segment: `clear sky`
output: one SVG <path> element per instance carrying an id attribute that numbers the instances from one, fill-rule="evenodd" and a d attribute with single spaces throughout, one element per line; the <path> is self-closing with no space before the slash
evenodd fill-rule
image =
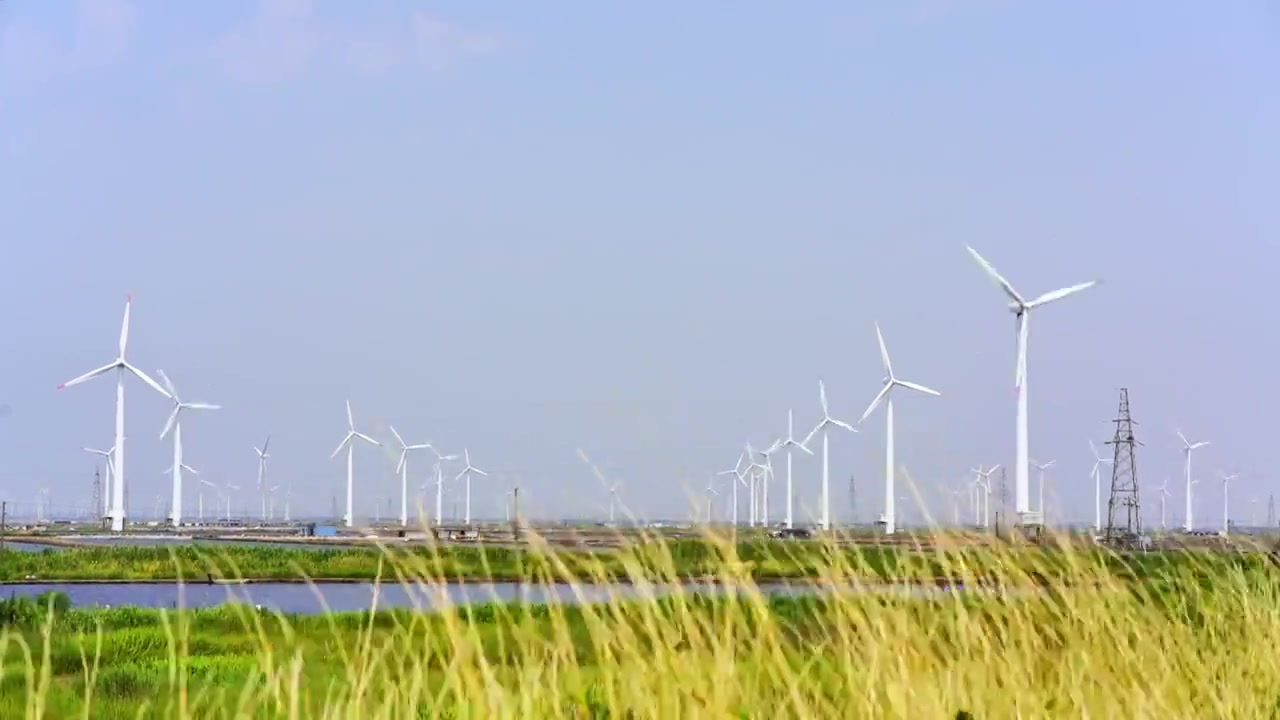
<path id="1" fill-rule="evenodd" d="M 1034 315 L 1029 373 L 1032 456 L 1058 460 L 1049 491 L 1075 520 L 1092 517 L 1089 440 L 1109 440 L 1121 385 L 1129 387 L 1141 441 L 1138 470 L 1149 524 L 1159 516 L 1155 486 L 1182 471 L 1175 427 L 1214 444 L 1196 455 L 1199 525 L 1221 521 L 1220 469 L 1240 471 L 1232 514 L 1242 522 L 1275 491 L 1268 448 L 1277 421 L 1273 284 L 1280 255 L 1280 13 L 1274 3 L 933 1 L 866 3 L 527 3 L 276 1 L 0 0 L 0 296 L 5 331 L 0 354 L 0 495 L 29 510 L 40 485 L 64 512 L 87 502 L 95 459 L 79 448 L 112 443 L 114 383 L 107 377 L 57 393 L 54 386 L 113 359 L 126 292 L 135 297 L 129 360 L 152 373 L 163 367 L 185 396 L 226 406 L 185 421 L 186 459 L 212 481 L 249 484 L 255 472 L 253 445 L 272 433 L 271 483 L 293 484 L 295 512 L 326 512 L 345 479 L 342 461 L 328 457 L 345 431 L 343 400 L 350 397 L 361 430 L 464 449 L 496 478 L 474 486 L 477 515 L 502 515 L 497 475 L 519 480 L 533 515 L 603 515 L 607 496 L 573 450 L 580 447 L 623 483 L 622 496 L 639 515 L 683 517 L 712 472 L 731 466 L 745 440 L 764 446 L 785 429 L 788 407 L 805 433 L 818 418 L 817 380 L 826 380 L 836 416 L 857 421 L 882 379 L 872 321 L 880 321 L 898 374 L 941 390 L 944 398 L 902 395 L 897 404 L 897 456 L 934 509 L 949 517 L 951 492 L 974 464 L 1013 460 L 1014 321 L 1001 294 L 963 250 L 971 243 L 1027 295 L 1094 278 L 1104 284 Z M 166 400 L 133 380 L 127 385 L 128 475 L 133 513 L 150 513 L 167 484 Z M 847 514 L 847 478 L 856 476 L 863 521 L 882 506 L 884 416 L 874 415 L 859 434 L 833 436 L 834 509 Z M 358 448 L 358 512 L 399 491 L 387 453 Z M 798 503 L 815 509 L 819 463 L 796 462 Z M 1181 480 L 1171 483 L 1170 518 L 1182 515 Z M 411 463 L 414 484 L 427 479 L 428 458 Z"/>

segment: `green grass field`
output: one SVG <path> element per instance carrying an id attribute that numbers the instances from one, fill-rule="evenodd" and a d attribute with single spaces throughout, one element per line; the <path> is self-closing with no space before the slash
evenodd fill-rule
<path id="1" fill-rule="evenodd" d="M 1280 717 L 1280 666 L 1271 647 L 1280 633 L 1279 574 L 1263 555 L 1167 554 L 1121 558 L 1098 551 L 946 548 L 919 555 L 826 548 L 813 544 L 728 546 L 706 543 L 650 546 L 596 559 L 547 553 L 478 555 L 477 566 L 512 571 L 534 582 L 588 582 L 624 574 L 635 584 L 669 582 L 684 573 L 713 574 L 738 593 L 712 598 L 691 593 L 580 606 L 469 605 L 430 614 L 404 611 L 285 617 L 238 605 L 195 611 L 39 608 L 29 602 L 0 602 L 0 718 L 419 718 L 510 717 L 589 718 L 784 717 L 953 718 L 963 711 L 975 718 L 1032 717 Z M 805 581 L 854 589 L 800 598 L 766 597 L 755 591 L 751 575 L 768 563 L 804 569 Z M 394 554 L 381 559 L 382 581 L 433 585 L 453 559 Z M 999 585 L 999 590 L 915 593 L 872 590 L 887 576 L 922 580 L 939 574 Z"/>

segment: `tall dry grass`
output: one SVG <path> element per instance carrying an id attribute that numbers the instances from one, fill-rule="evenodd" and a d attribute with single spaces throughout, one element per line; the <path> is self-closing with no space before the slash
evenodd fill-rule
<path id="1" fill-rule="evenodd" d="M 1280 631 L 1275 572 L 1269 563 L 1244 556 L 1188 555 L 1132 573 L 1117 572 L 1125 560 L 1075 548 L 1038 549 L 998 546 L 973 553 L 940 534 L 919 545 L 932 564 L 903 564 L 903 576 L 891 584 L 869 577 L 852 554 L 827 545 L 824 564 L 793 598 L 766 593 L 750 579 L 751 567 L 724 538 L 710 538 L 719 590 L 709 594 L 678 588 L 680 560 L 660 541 L 626 557 L 622 573 L 632 589 L 604 602 L 539 606 L 489 604 L 413 612 L 281 616 L 236 605 L 210 612 L 154 612 L 155 626 L 121 621 L 109 611 L 49 616 L 37 631 L 6 630 L 0 637 L 0 716 L 50 717 L 299 718 L 696 718 L 758 717 L 977 718 L 1235 718 L 1280 717 L 1280 664 L 1273 649 Z M 618 580 L 617 563 L 569 567 L 547 548 L 521 569 L 529 584 L 570 582 L 586 601 L 590 584 Z M 446 562 L 387 551 L 384 579 L 436 593 L 449 581 Z M 208 651 L 235 632 L 244 638 L 234 653 Z M 940 571 L 965 586 L 939 589 L 932 583 Z M 801 546 L 778 543 L 779 554 Z"/>

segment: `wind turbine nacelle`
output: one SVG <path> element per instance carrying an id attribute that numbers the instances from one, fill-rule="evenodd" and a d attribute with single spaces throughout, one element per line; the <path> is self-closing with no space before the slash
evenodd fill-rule
<path id="1" fill-rule="evenodd" d="M 1024 310 L 1024 306 L 1016 301 L 1010 301 L 1007 306 L 1010 312 L 1014 313 L 1016 315 L 1020 315 Z"/>

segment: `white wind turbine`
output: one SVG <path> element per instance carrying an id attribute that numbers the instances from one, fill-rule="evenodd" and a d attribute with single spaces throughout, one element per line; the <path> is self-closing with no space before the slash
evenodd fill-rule
<path id="1" fill-rule="evenodd" d="M 184 402 L 180 399 L 173 383 L 163 370 L 159 368 L 158 372 L 165 387 L 174 402 L 174 406 L 160 435 L 161 440 L 172 430 L 174 435 L 173 465 L 171 469 L 173 476 L 171 508 L 169 520 L 173 527 L 178 527 L 181 523 L 181 515 L 183 504 L 182 470 L 187 467 L 183 462 L 183 449 L 181 437 L 181 415 L 183 410 L 218 410 L 222 406 L 201 402 Z"/>
<path id="2" fill-rule="evenodd" d="M 347 471 L 346 498 L 346 512 L 344 518 L 344 522 L 347 527 L 352 527 L 354 522 L 353 501 L 353 454 L 354 440 L 358 438 L 375 446 L 382 446 L 379 442 L 370 437 L 355 430 L 353 417 L 349 400 L 346 400 L 346 407 L 348 426 L 348 432 L 335 451 L 331 454 L 331 458 L 336 456 L 345 447 L 347 451 L 346 465 Z"/>
<path id="3" fill-rule="evenodd" d="M 280 488 L 279 484 L 272 486 L 268 489 L 268 496 L 269 500 L 268 507 L 268 512 L 267 516 L 268 520 L 274 520 L 274 509 L 275 493 Z"/>
<path id="4" fill-rule="evenodd" d="M 782 448 L 782 439 L 778 438 L 769 447 L 759 453 L 764 460 L 760 498 L 761 505 L 760 509 L 761 525 L 766 528 L 769 524 L 769 506 L 768 501 L 769 483 L 775 476 L 771 457 Z"/>
<path id="5" fill-rule="evenodd" d="M 200 520 L 204 521 L 203 490 L 198 490 L 198 515 Z M 218 497 L 222 494 L 220 489 L 213 483 L 200 477 L 199 482 L 202 486 L 207 486 L 213 489 Z M 215 506 L 215 517 L 216 515 L 216 504 Z"/>
<path id="6" fill-rule="evenodd" d="M 123 531 L 126 518 L 124 492 L 125 488 L 124 417 L 124 376 L 126 371 L 131 373 L 166 397 L 170 397 L 169 393 L 141 370 L 128 363 L 125 358 L 129 327 L 131 295 L 127 299 L 119 341 L 119 355 L 113 362 L 84 374 L 58 386 L 58 390 L 82 383 L 93 378 L 115 370 L 117 378 L 114 457 L 115 475 L 112 485 L 111 528 L 114 533 Z"/>
<path id="7" fill-rule="evenodd" d="M 408 527 L 407 468 L 407 458 L 410 451 L 430 448 L 430 443 L 407 445 L 392 425 L 390 429 L 401 448 L 400 456 L 397 464 L 396 471 L 400 476 L 401 482 L 401 504 L 400 523 L 402 527 Z"/>
<path id="8" fill-rule="evenodd" d="M 1101 465 L 1114 463 L 1112 459 L 1102 456 L 1098 451 L 1095 444 L 1090 439 L 1089 444 L 1091 451 L 1095 458 L 1095 463 L 1091 472 L 1095 486 L 1095 515 L 1094 532 L 1101 532 Z"/>
<path id="9" fill-rule="evenodd" d="M 1238 478 L 1238 474 L 1222 474 L 1221 478 L 1223 485 L 1223 521 L 1222 534 L 1225 538 L 1229 533 L 1229 505 L 1228 486 L 1229 482 Z"/>
<path id="10" fill-rule="evenodd" d="M 1168 487 L 1168 479 L 1166 478 L 1159 487 L 1160 497 L 1160 526 L 1162 531 L 1167 530 L 1166 519 L 1166 499 L 1169 495 Z"/>
<path id="11" fill-rule="evenodd" d="M 181 459 L 181 453 L 175 453 L 178 464 L 175 465 L 165 470 L 165 474 L 175 475 L 180 475 L 183 470 L 198 478 L 199 472 L 194 469 Z M 182 511 L 178 508 L 171 508 L 169 515 L 170 520 L 176 528 L 178 523 L 173 520 L 174 517 L 180 517 Z M 179 501 L 181 498 L 181 492 L 176 497 Z"/>
<path id="12" fill-rule="evenodd" d="M 885 492 L 885 534 L 894 534 L 896 529 L 895 513 L 894 424 L 893 401 L 889 394 L 894 387 L 898 386 L 935 396 L 941 396 L 939 392 L 919 384 L 899 379 L 894 375 L 887 349 L 877 321 L 875 327 L 880 351 L 886 374 L 881 391 L 877 394 L 859 421 L 859 426 L 883 401 L 886 406 L 886 422 L 887 426 L 886 439 Z"/>
<path id="13" fill-rule="evenodd" d="M 710 525 L 713 519 L 713 515 L 712 511 L 713 507 L 713 497 L 719 494 L 710 483 L 705 489 L 706 495 L 706 516 L 705 520 L 706 524 Z"/>
<path id="14" fill-rule="evenodd" d="M 732 501 L 731 520 L 733 528 L 737 528 L 739 520 L 739 507 L 738 487 L 739 483 L 746 487 L 747 484 L 742 469 L 742 465 L 744 461 L 745 453 L 740 455 L 735 465 L 732 469 L 719 472 L 718 475 L 732 475 L 734 479 L 731 481 L 732 487 Z"/>
<path id="15" fill-rule="evenodd" d="M 822 432 L 822 457 L 820 526 L 822 530 L 830 530 L 829 479 L 829 431 L 832 426 L 837 427 L 856 433 L 858 429 L 847 423 L 830 416 L 824 381 L 819 381 L 820 404 L 823 416 L 814 428 L 801 444 L 807 446 L 811 438 L 817 433 Z"/>
<path id="16" fill-rule="evenodd" d="M 488 476 L 487 472 L 472 465 L 469 456 L 469 450 L 464 447 L 464 456 L 465 468 L 456 475 L 455 480 L 465 478 L 465 509 L 464 526 L 471 527 L 471 478 L 473 473 L 482 476 Z"/>
<path id="17" fill-rule="evenodd" d="M 1041 464 L 1032 459 L 1031 464 L 1036 467 L 1039 473 L 1039 505 L 1038 509 L 1042 523 L 1044 522 L 1045 514 L 1044 501 L 1045 479 L 1045 471 L 1056 464 L 1056 460 L 1051 460 L 1046 463 Z"/>
<path id="18" fill-rule="evenodd" d="M 436 510 L 435 516 L 436 526 L 443 525 L 443 463 L 459 459 L 456 454 L 447 455 L 441 454 L 437 448 L 433 445 L 429 447 L 436 458 L 434 468 L 436 492 L 436 500 L 435 504 Z"/>
<path id="19" fill-rule="evenodd" d="M 1001 466 L 998 464 L 984 471 L 981 465 L 973 470 L 979 477 L 975 484 L 986 492 L 979 498 L 982 504 L 982 517 L 978 524 L 987 528 L 990 524 L 990 509 L 991 477 Z"/>
<path id="20" fill-rule="evenodd" d="M 231 490 L 240 490 L 240 486 L 229 483 L 224 484 L 224 491 L 222 494 L 225 501 L 225 517 L 227 522 L 230 522 L 231 518 Z"/>
<path id="21" fill-rule="evenodd" d="M 618 498 L 618 491 L 622 483 L 619 479 L 610 484 L 607 488 L 609 496 L 609 522 L 612 526 L 615 522 L 615 511 Z"/>
<path id="22" fill-rule="evenodd" d="M 267 514 L 266 509 L 266 503 L 265 474 L 266 462 L 271 456 L 268 451 L 271 435 L 267 435 L 262 448 L 255 447 L 253 448 L 258 457 L 257 482 L 258 491 L 262 499 L 262 519 L 266 519 Z"/>
<path id="23" fill-rule="evenodd" d="M 767 471 L 767 467 L 757 462 L 755 458 L 758 453 L 748 441 L 745 447 L 745 451 L 748 462 L 747 472 L 749 477 L 749 526 L 756 527 L 759 517 L 759 497 L 760 473 Z"/>
<path id="24" fill-rule="evenodd" d="M 1193 529 L 1192 490 L 1191 456 L 1193 450 L 1209 445 L 1210 441 L 1201 441 L 1194 443 L 1189 442 L 1180 430 L 1175 432 L 1184 445 L 1185 461 L 1186 493 L 1186 504 L 1184 522 L 1184 528 L 1188 533 Z"/>
<path id="25" fill-rule="evenodd" d="M 1029 449 L 1027 395 L 1027 352 L 1029 315 L 1031 310 L 1077 293 L 1096 285 L 1098 281 L 1091 281 L 1048 292 L 1028 302 L 972 247 L 967 247 L 968 251 L 987 273 L 1011 299 L 1008 307 L 1017 316 L 1017 353 L 1015 383 L 1017 390 L 1015 493 L 1016 510 L 1024 524 L 1032 521 L 1029 488 Z"/>
<path id="26" fill-rule="evenodd" d="M 103 518 L 109 517 L 110 513 L 110 496 L 111 490 L 114 480 L 114 463 L 113 459 L 114 447 L 106 451 L 84 447 L 83 450 L 90 453 L 104 457 L 107 465 L 107 478 L 106 485 L 103 489 L 103 506 L 102 510 L 103 514 Z"/>
<path id="27" fill-rule="evenodd" d="M 786 450 L 786 504 L 785 527 L 793 528 L 793 492 L 792 469 L 792 448 L 798 448 L 807 454 L 813 455 L 812 451 L 802 442 L 795 440 L 793 430 L 793 411 L 788 409 L 788 421 L 786 438 L 781 442 L 781 448 Z"/>
<path id="28" fill-rule="evenodd" d="M 290 482 L 286 488 L 284 515 L 283 519 L 285 523 L 291 522 L 291 507 L 292 483 Z"/>

